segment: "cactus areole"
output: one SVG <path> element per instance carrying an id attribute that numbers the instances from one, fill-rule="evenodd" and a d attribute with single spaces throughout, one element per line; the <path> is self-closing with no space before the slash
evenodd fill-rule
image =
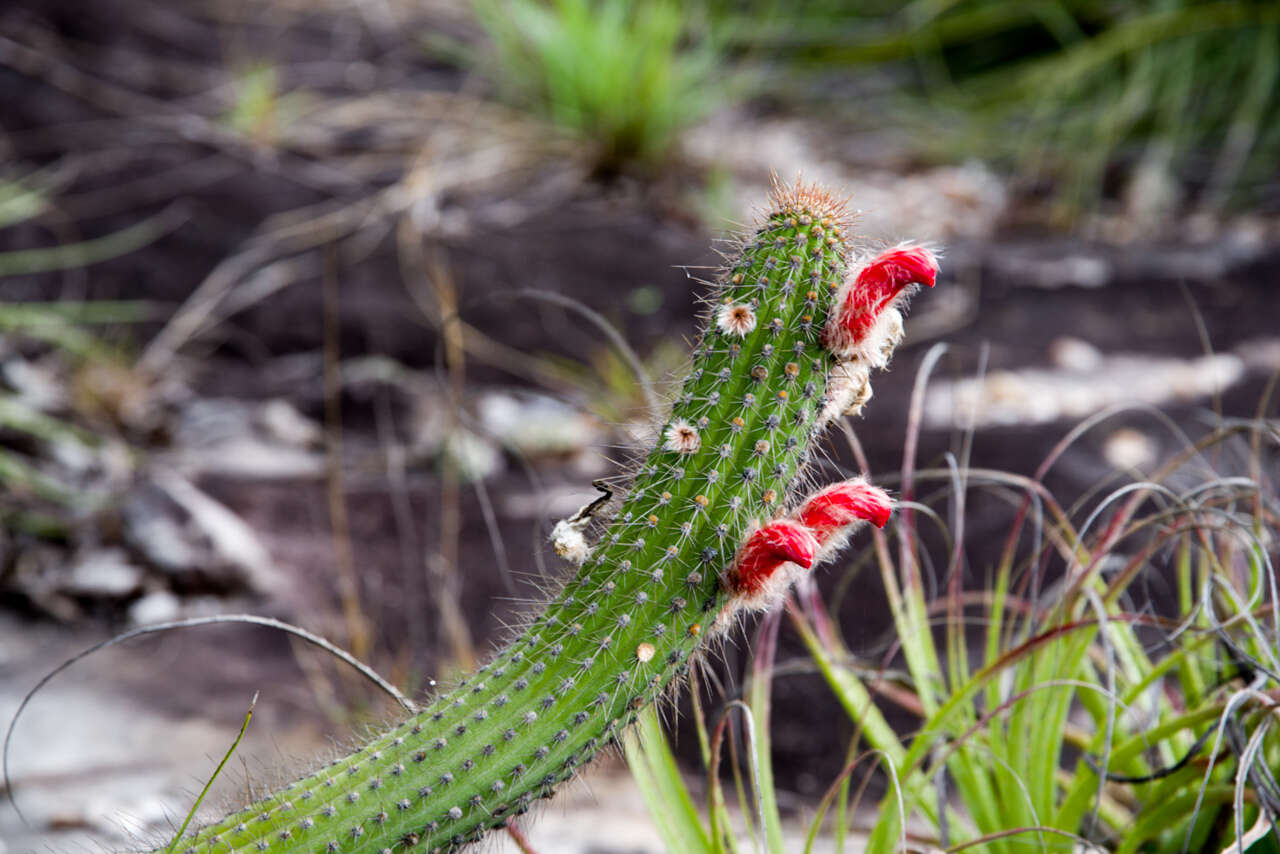
<path id="1" fill-rule="evenodd" d="M 765 608 L 860 520 L 883 525 L 890 509 L 887 495 L 856 480 L 808 499 L 794 493 L 812 446 L 828 420 L 867 401 L 869 369 L 883 366 L 901 334 L 901 316 L 893 304 L 910 283 L 932 284 L 937 265 L 928 250 L 898 248 L 861 263 L 851 253 L 844 207 L 818 188 L 800 185 L 775 190 L 770 211 L 722 275 L 688 374 L 652 452 L 644 459 L 620 508 L 611 519 L 592 521 L 598 536 L 585 538 L 582 518 L 556 527 L 571 540 L 559 550 L 582 564 L 540 616 L 496 657 L 413 717 L 324 769 L 189 835 L 175 849 L 190 852 L 344 852 L 453 851 L 524 812 L 588 762 L 686 671 L 702 643 L 743 608 Z M 850 294 L 861 279 L 875 285 L 874 295 Z M 909 265 L 889 256 L 906 252 Z"/>

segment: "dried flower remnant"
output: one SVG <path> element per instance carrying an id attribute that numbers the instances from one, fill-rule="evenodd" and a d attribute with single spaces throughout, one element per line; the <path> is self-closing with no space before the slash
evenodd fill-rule
<path id="1" fill-rule="evenodd" d="M 667 450 L 682 454 L 693 454 L 699 449 L 701 442 L 698 430 L 686 421 L 678 419 L 670 424 L 665 432 L 665 442 L 664 446 Z"/>
<path id="2" fill-rule="evenodd" d="M 598 510 L 613 497 L 613 490 L 601 480 L 592 483 L 602 494 L 585 504 L 573 515 L 557 522 L 552 531 L 550 539 L 554 549 L 558 555 L 576 565 L 581 567 L 589 555 L 591 547 L 585 536 L 585 530 Z"/>
<path id="3" fill-rule="evenodd" d="M 582 528 L 586 521 L 559 520 L 553 528 L 551 536 L 551 541 L 554 549 L 559 556 L 576 565 L 583 565 L 589 553 L 589 546 L 583 533 Z"/>
<path id="4" fill-rule="evenodd" d="M 855 361 L 844 361 L 836 364 L 832 369 L 829 377 L 827 391 L 827 401 L 819 417 L 819 423 L 826 424 L 843 415 L 858 415 L 872 396 L 872 388 L 870 382 L 870 368 L 865 364 Z"/>
<path id="5" fill-rule="evenodd" d="M 744 337 L 755 329 L 756 323 L 756 316 L 754 310 L 747 304 L 728 302 L 721 306 L 717 313 L 716 324 L 723 334 Z"/>

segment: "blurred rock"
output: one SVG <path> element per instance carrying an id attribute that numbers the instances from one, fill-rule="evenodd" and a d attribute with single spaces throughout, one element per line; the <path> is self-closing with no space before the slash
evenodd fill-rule
<path id="1" fill-rule="evenodd" d="M 1069 287 L 1100 288 L 1109 284 L 1115 277 L 1115 269 L 1109 259 L 1101 254 L 1091 254 L 1077 250 L 1073 252 L 1058 246 L 1005 246 L 998 252 L 988 253 L 986 260 L 996 278 L 1025 286 L 1053 290 Z"/>
<path id="2" fill-rule="evenodd" d="M 144 484 L 126 496 L 122 502 L 123 532 L 126 541 L 153 567 L 171 573 L 191 572 L 203 562 L 202 548 L 191 541 L 191 536 L 179 515 L 177 507 L 158 488 Z"/>
<path id="3" fill-rule="evenodd" d="M 173 577 L 184 586 L 211 587 L 218 590 L 247 589 L 259 593 L 268 593 L 277 588 L 278 576 L 271 558 L 252 529 L 230 510 L 177 473 L 161 470 L 123 499 L 122 512 L 125 539 L 148 563 Z"/>
<path id="4" fill-rule="evenodd" d="M 934 382 L 928 389 L 925 403 L 926 424 L 936 428 L 1047 423 L 1059 419 L 1077 420 L 1116 404 L 1147 404 L 1158 406 L 1171 402 L 1196 400 L 1227 389 L 1245 376 L 1245 363 L 1240 357 L 1230 354 L 1219 354 L 1184 360 L 1132 354 L 1119 354 L 1101 357 L 1089 368 L 1078 367 L 1068 371 L 1037 368 L 993 372 L 984 378 Z"/>
<path id="5" fill-rule="evenodd" d="M 1126 427 L 1112 432 L 1106 439 L 1103 446 L 1103 455 L 1107 462 L 1119 470 L 1127 471 L 1146 468 L 1156 461 L 1158 453 L 1158 445 L 1150 436 L 1136 429 Z"/>
<path id="6" fill-rule="evenodd" d="M 488 434 L 503 446 L 529 458 L 552 456 L 572 456 L 591 446 L 598 438 L 599 432 L 595 421 L 555 398 L 543 395 L 494 392 L 482 396 L 476 404 L 480 424 Z"/>
<path id="7" fill-rule="evenodd" d="M 98 450 L 86 442 L 71 436 L 60 436 L 47 442 L 49 456 L 55 464 L 74 474 L 83 476 L 91 473 L 98 462 Z"/>
<path id="8" fill-rule="evenodd" d="M 1050 345 L 1049 352 L 1050 361 L 1057 367 L 1063 370 L 1079 373 L 1097 369 L 1102 360 L 1102 353 L 1091 344 L 1078 338 L 1064 336 L 1054 340 Z"/>
<path id="9" fill-rule="evenodd" d="M 232 572 L 256 592 L 269 593 L 277 587 L 279 578 L 269 555 L 250 526 L 230 510 L 177 474 L 162 472 L 154 476 L 155 484 L 188 514 L 189 527 L 203 536 L 220 563 L 214 565 Z"/>
<path id="10" fill-rule="evenodd" d="M 341 370 L 343 385 L 345 391 L 367 394 L 374 388 L 382 385 L 412 393 L 428 386 L 434 388 L 435 384 L 430 378 L 414 371 L 395 359 L 377 354 L 348 359 L 342 363 Z M 311 371 L 317 375 L 322 368 L 316 365 Z"/>
<path id="11" fill-rule="evenodd" d="M 175 620 L 181 615 L 181 600 L 174 594 L 166 590 L 157 590 L 140 597 L 129 606 L 127 614 L 128 622 L 134 626 L 150 625 Z"/>
<path id="12" fill-rule="evenodd" d="M 1245 341 L 1235 346 L 1232 351 L 1242 358 L 1249 369 L 1256 372 L 1269 374 L 1280 370 L 1280 338 L 1258 338 Z"/>
<path id="13" fill-rule="evenodd" d="M 181 409 L 170 424 L 174 449 L 165 455 L 166 464 L 192 477 L 204 474 L 253 478 L 286 478 L 319 476 L 324 470 L 323 456 L 309 449 L 321 441 L 321 427 L 305 417 L 286 401 L 278 399 L 263 403 L 224 398 L 192 400 Z"/>
<path id="14" fill-rule="evenodd" d="M 503 459 L 501 453 L 495 445 L 477 434 L 462 427 L 457 427 L 447 435 L 440 449 L 441 463 L 457 473 L 463 480 L 470 481 L 487 479 L 501 471 L 503 467 Z"/>
<path id="15" fill-rule="evenodd" d="M 323 441 L 323 431 L 319 424 L 301 414 L 291 403 L 283 399 L 275 399 L 263 403 L 257 413 L 258 422 L 269 437 L 282 444 L 293 447 L 319 447 Z"/>
<path id="16" fill-rule="evenodd" d="M 51 360 L 33 362 L 15 355 L 6 359 L 0 366 L 0 380 L 14 392 L 19 402 L 36 410 L 47 412 L 63 408 L 68 403 L 65 388 Z"/>
<path id="17" fill-rule="evenodd" d="M 592 436 L 589 425 L 575 411 L 552 398 L 537 394 L 485 393 L 473 401 L 464 401 L 465 411 L 457 412 L 448 392 L 429 380 L 424 379 L 412 386 L 413 406 L 409 430 L 411 454 L 418 460 L 433 461 L 452 470 L 465 480 L 487 479 L 505 468 L 502 447 L 530 458 L 570 455 L 583 448 L 584 437 Z"/>
<path id="18" fill-rule="evenodd" d="M 141 588 L 144 572 L 130 561 L 124 550 L 117 548 L 91 550 L 78 556 L 70 566 L 63 582 L 64 590 L 73 595 L 109 599 L 127 597 Z"/>
<path id="19" fill-rule="evenodd" d="M 26 599 L 30 605 L 58 621 L 69 622 L 79 618 L 82 613 L 80 606 L 61 585 L 61 577 L 66 567 L 66 555 L 62 550 L 49 545 L 30 544 L 17 551 L 4 579 L 5 586 Z"/>

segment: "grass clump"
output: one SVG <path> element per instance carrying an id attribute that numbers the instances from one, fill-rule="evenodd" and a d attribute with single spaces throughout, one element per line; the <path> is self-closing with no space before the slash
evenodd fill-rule
<path id="1" fill-rule="evenodd" d="M 891 92 L 915 94 L 892 102 L 888 110 L 913 129 L 910 145 L 934 157 L 977 156 L 1009 165 L 1028 186 L 1051 191 L 1054 214 L 1064 222 L 1118 200 L 1140 218 L 1166 220 L 1187 209 L 1210 213 L 1264 203 L 1276 187 L 1274 164 L 1280 156 L 1280 73 L 1280 9 L 1275 4 L 1246 0 L 1109 3 L 1081 0 L 1024 4 L 1009 0 L 903 0 L 854 6 L 812 0 L 799 4 L 762 3 L 730 27 L 742 44 L 774 60 L 786 56 L 791 68 L 821 74 L 843 67 L 876 67 L 890 72 Z M 871 108 L 863 99 L 845 101 L 860 124 L 884 115 L 884 98 Z"/>
<path id="2" fill-rule="evenodd" d="M 516 0 L 509 2 L 474 0 L 472 8 L 493 45 L 487 68 L 505 97 L 589 142 L 599 171 L 615 172 L 628 166 L 651 166 L 668 157 L 682 130 L 701 118 L 715 101 L 718 54 L 711 39 L 691 24 L 688 7 L 670 0 Z"/>
<path id="3" fill-rule="evenodd" d="M 126 422 L 147 398 L 146 383 L 132 373 L 127 363 L 126 329 L 156 317 L 156 306 L 141 300 L 0 301 L 0 590 L 16 578 L 15 561 L 32 541 L 72 541 L 77 524 L 108 507 L 117 496 L 119 468 L 133 465 Z M 103 236 L 54 245 L 0 250 L 0 293 L 15 280 L 91 267 L 150 245 L 180 225 L 185 214 L 175 205 Z M 0 178 L 0 246 L 23 227 L 43 226 L 50 211 L 56 209 L 69 167 L 58 164 Z"/>
<path id="4" fill-rule="evenodd" d="M 1280 447 L 1275 422 L 1262 418 L 1225 423 L 1154 473 L 1063 506 L 1042 482 L 1063 451 L 1103 417 L 1072 431 L 1032 477 L 975 469 L 951 459 L 948 468 L 914 471 L 910 455 L 902 470 L 900 511 L 855 566 L 878 569 L 895 627 L 889 651 L 876 662 L 854 655 L 815 586 L 800 587 L 784 613 L 809 653 L 806 666 L 821 674 L 855 729 L 843 773 L 832 783 L 808 825 L 807 852 L 826 828 L 839 851 L 961 851 L 1272 852 L 1280 850 L 1280 735 L 1276 727 L 1280 681 L 1276 497 L 1268 478 Z M 782 823 L 770 771 L 769 710 L 775 644 L 782 613 L 763 622 L 747 689 L 713 721 L 694 703 L 708 779 L 704 820 L 670 767 L 660 731 L 642 728 L 627 753 L 655 816 L 690 813 L 670 842 L 679 851 L 783 851 Z M 1010 522 L 996 564 L 967 568 L 964 539 L 966 506 L 993 498 L 1008 508 Z M 740 811 L 731 813 L 719 769 L 727 730 L 744 723 L 746 755 L 730 762 Z M 985 571 L 986 584 L 966 590 L 964 569 Z M 855 827 L 866 835 L 854 846 L 847 838 Z M 877 805 L 867 791 L 882 791 Z"/>

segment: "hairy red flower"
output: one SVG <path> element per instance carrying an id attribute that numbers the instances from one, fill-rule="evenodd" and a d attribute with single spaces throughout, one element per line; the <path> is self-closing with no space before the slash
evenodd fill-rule
<path id="1" fill-rule="evenodd" d="M 882 490 L 859 479 L 852 479 L 829 486 L 810 497 L 800 506 L 795 515 L 796 521 L 810 531 L 820 547 L 827 546 L 832 539 L 858 523 L 869 522 L 882 529 L 891 515 L 893 503 L 889 496 Z"/>
<path id="2" fill-rule="evenodd" d="M 858 270 L 827 330 L 827 346 L 840 357 L 849 358 L 859 354 L 859 345 L 873 336 L 873 330 L 884 311 L 911 285 L 934 286 L 939 267 L 934 253 L 921 246 L 899 246 L 881 253 Z"/>
<path id="3" fill-rule="evenodd" d="M 936 258 L 929 249 L 918 246 L 900 246 L 880 253 L 857 274 L 856 285 L 858 292 L 881 295 L 884 299 L 890 299 L 908 285 L 917 284 L 933 287 L 939 267 Z"/>
<path id="4" fill-rule="evenodd" d="M 790 519 L 781 519 L 770 523 L 752 533 L 739 551 L 735 565 L 733 583 L 735 595 L 752 598 L 764 593 L 779 570 L 789 562 L 806 569 L 812 565 L 819 544 L 808 528 Z"/>

